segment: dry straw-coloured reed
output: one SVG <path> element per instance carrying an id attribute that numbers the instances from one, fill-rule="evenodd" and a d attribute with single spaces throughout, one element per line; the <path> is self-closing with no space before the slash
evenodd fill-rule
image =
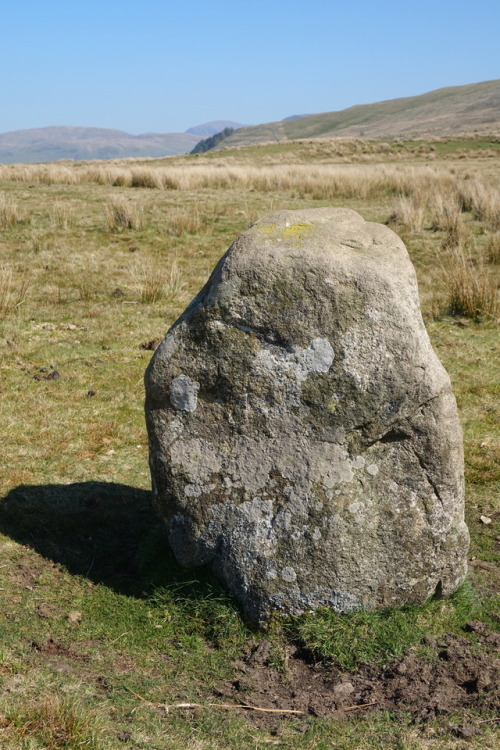
<path id="1" fill-rule="evenodd" d="M 30 275 L 25 271 L 17 272 L 9 265 L 0 266 L 0 320 L 15 312 L 25 301 L 30 282 Z"/>

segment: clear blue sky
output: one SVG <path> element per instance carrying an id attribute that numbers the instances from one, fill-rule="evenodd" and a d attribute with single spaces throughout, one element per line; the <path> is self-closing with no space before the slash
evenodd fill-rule
<path id="1" fill-rule="evenodd" d="M 356 104 L 419 94 L 437 88 L 500 78 L 500 1 L 422 0 L 418 2 L 335 0 L 213 0 L 133 0 L 3 0 L 1 9 L 0 76 L 0 132 L 55 125 L 74 125 L 116 128 L 136 134 L 150 132 L 181 132 L 191 126 L 215 119 L 231 119 L 248 125 L 277 120 L 290 115 L 338 110 Z"/>

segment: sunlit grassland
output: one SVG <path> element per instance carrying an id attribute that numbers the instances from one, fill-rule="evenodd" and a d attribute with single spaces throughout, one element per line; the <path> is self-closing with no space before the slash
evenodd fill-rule
<path id="1" fill-rule="evenodd" d="M 192 748 L 267 747 L 272 738 L 242 717 L 213 711 L 166 714 L 160 705 L 182 701 L 212 702 L 214 687 L 229 678 L 245 643 L 265 636 L 247 631 L 234 608 L 209 577 L 180 571 L 169 556 L 163 534 L 148 506 L 149 477 L 143 411 L 143 374 L 153 348 L 199 288 L 230 243 L 255 220 L 277 209 L 336 205 L 355 209 L 370 221 L 386 222 L 404 238 L 417 271 L 425 321 L 434 346 L 450 374 L 464 427 L 467 489 L 467 516 L 472 535 L 472 587 L 449 604 L 431 603 L 427 609 L 383 618 L 352 621 L 349 626 L 372 651 L 341 650 L 346 638 L 340 625 L 322 614 L 270 632 L 277 654 L 297 639 L 320 659 L 345 659 L 344 668 L 352 668 L 361 660 L 386 661 L 397 652 L 397 644 L 416 645 L 423 634 L 458 631 L 467 618 L 483 618 L 494 628 L 492 595 L 498 591 L 499 475 L 498 299 L 450 314 L 450 281 L 460 258 L 468 274 L 462 284 L 496 291 L 500 272 L 494 248 L 500 221 L 498 156 L 426 162 L 426 153 L 384 162 L 381 149 L 365 164 L 342 153 L 337 164 L 326 146 L 305 143 L 293 148 L 252 148 L 196 158 L 133 162 L 0 167 L 0 385 L 2 522 L 0 539 L 1 641 L 0 748 Z M 407 721 L 380 714 L 349 724 L 311 718 L 285 723 L 279 746 L 292 748 L 455 747 L 455 739 L 445 731 L 426 738 Z M 468 746 L 493 747 L 494 725 Z"/>

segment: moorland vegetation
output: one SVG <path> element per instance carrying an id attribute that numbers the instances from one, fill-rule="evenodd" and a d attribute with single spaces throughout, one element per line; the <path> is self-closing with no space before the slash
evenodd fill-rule
<path id="1" fill-rule="evenodd" d="M 498 387 L 500 240 L 499 145 L 491 139 L 382 143 L 357 139 L 271 144 L 169 159 L 0 166 L 0 278 L 2 473 L 0 512 L 0 575 L 3 605 L 0 614 L 0 746 L 14 750 L 94 748 L 267 748 L 457 748 L 494 748 L 498 740 L 498 686 L 466 670 L 491 662 L 500 627 L 498 556 L 500 545 Z M 464 429 L 468 522 L 471 532 L 470 579 L 454 597 L 399 611 L 338 617 L 326 612 L 273 623 L 266 633 L 249 632 L 235 607 L 206 571 L 181 571 L 169 555 L 164 532 L 150 508 L 142 377 L 151 353 L 233 240 L 256 219 L 280 208 L 333 206 L 353 207 L 368 220 L 386 223 L 404 239 L 417 272 L 423 314 L 433 345 L 451 376 Z M 362 680 L 387 684 L 412 662 L 415 677 L 396 700 L 358 688 Z M 454 699 L 443 703 L 431 683 L 419 693 L 417 686 L 426 672 L 455 685 Z M 260 713 L 220 707 L 244 702 L 269 709 L 306 710 L 303 714 Z M 334 703 L 308 703 L 318 681 Z M 334 691 L 336 684 L 349 685 L 344 703 Z"/>

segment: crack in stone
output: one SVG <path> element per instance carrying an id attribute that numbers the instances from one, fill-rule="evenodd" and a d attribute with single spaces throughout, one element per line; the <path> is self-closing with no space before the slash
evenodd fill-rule
<path id="1" fill-rule="evenodd" d="M 288 353 L 294 353 L 294 349 L 288 345 L 281 342 L 273 336 L 271 336 L 269 331 L 263 328 L 254 327 L 232 321 L 218 321 L 219 325 L 228 328 L 239 330 L 245 333 L 256 335 L 260 341 L 284 350 Z"/>
<path id="2" fill-rule="evenodd" d="M 428 482 L 433 489 L 435 495 L 441 504 L 444 509 L 444 502 L 437 484 L 435 482 L 431 477 L 429 472 L 422 458 L 414 445 L 411 447 L 413 453 L 418 461 L 421 468 Z"/>
<path id="3" fill-rule="evenodd" d="M 412 431 L 408 432 L 409 428 L 405 430 L 406 429 L 399 424 L 403 421 L 410 422 L 420 410 L 433 401 L 437 399 L 442 395 L 442 390 L 440 392 L 419 404 L 410 414 L 400 414 L 397 419 L 385 425 L 386 429 L 384 432 L 376 437 L 371 438 L 366 435 L 377 423 L 372 421 L 360 424 L 353 427 L 351 432 L 360 432 L 365 439 L 364 447 L 368 448 L 378 443 L 396 442 L 397 440 L 390 439 L 384 440 L 391 432 L 400 433 L 401 436 L 399 440 L 409 439 L 412 435 Z"/>

